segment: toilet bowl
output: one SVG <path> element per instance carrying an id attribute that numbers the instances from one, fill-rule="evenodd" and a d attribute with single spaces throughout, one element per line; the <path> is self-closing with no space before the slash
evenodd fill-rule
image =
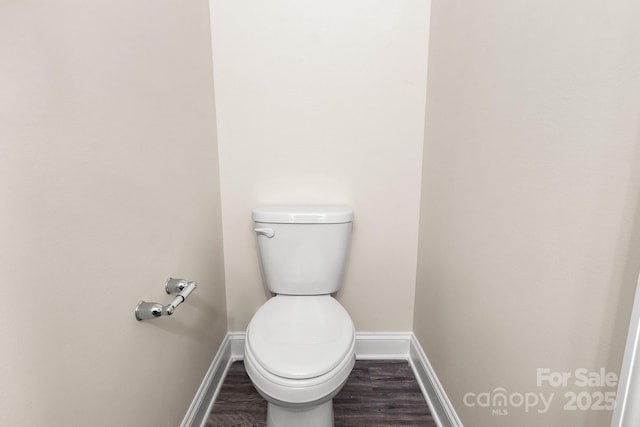
<path id="1" fill-rule="evenodd" d="M 256 389 L 268 401 L 268 426 L 333 425 L 333 413 L 331 400 L 339 391 L 347 380 L 355 361 L 355 333 L 352 322 L 345 310 L 331 296 L 290 296 L 278 295 L 270 300 L 258 310 L 247 330 L 245 345 L 245 367 Z"/>
<path id="2" fill-rule="evenodd" d="M 352 213 L 348 207 L 298 207 L 263 208 L 254 210 L 253 217 L 255 221 L 263 278 L 268 288 L 276 294 L 257 310 L 247 327 L 245 342 L 245 367 L 256 389 L 268 401 L 267 427 L 333 426 L 333 398 L 346 382 L 355 362 L 355 329 L 349 314 L 330 294 L 340 289 L 351 228 Z"/>

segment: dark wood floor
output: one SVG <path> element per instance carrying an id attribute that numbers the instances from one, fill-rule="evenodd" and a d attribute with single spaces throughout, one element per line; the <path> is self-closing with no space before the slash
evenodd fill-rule
<path id="1" fill-rule="evenodd" d="M 392 361 L 357 361 L 346 384 L 334 400 L 334 409 L 335 427 L 348 427 L 365 426 L 369 427 L 408 426 L 437 427 L 408 362 Z M 267 404 L 253 387 L 242 362 L 234 362 L 229 370 L 213 408 L 207 420 L 206 427 L 232 426 L 237 427 L 261 427 L 265 426 Z"/>

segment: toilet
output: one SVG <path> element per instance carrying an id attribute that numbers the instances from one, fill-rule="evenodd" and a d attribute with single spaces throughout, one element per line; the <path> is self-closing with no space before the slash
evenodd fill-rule
<path id="1" fill-rule="evenodd" d="M 339 206 L 274 206 L 257 208 L 252 213 L 263 280 L 267 288 L 275 295 L 259 308 L 246 329 L 244 364 L 256 390 L 268 401 L 267 427 L 318 427 L 333 426 L 333 398 L 344 385 L 355 363 L 355 329 L 349 313 L 330 295 L 341 288 L 350 241 L 353 213 L 350 208 Z"/>

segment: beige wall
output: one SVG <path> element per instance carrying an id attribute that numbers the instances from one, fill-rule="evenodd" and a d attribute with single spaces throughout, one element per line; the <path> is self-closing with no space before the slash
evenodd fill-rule
<path id="1" fill-rule="evenodd" d="M 532 2 L 528 3 L 441 1 L 433 3 L 426 140 L 423 153 L 429 3 L 416 0 L 305 3 L 291 0 L 269 2 L 211 0 L 221 176 L 219 179 L 207 2 L 8 2 L 0 6 L 0 265 L 5 287 L 0 329 L 5 351 L 0 359 L 0 425 L 178 425 L 227 329 L 242 330 L 266 296 L 259 275 L 249 214 L 254 206 L 272 203 L 345 203 L 355 208 L 353 246 L 344 289 L 338 296 L 362 331 L 415 331 L 461 418 L 468 426 L 606 426 L 610 412 L 562 410 L 565 388 L 537 388 L 536 368 L 618 371 L 640 258 L 640 109 L 639 8 L 634 2 Z M 510 407 L 508 416 L 491 415 L 489 409 L 464 406 L 464 393 L 490 392 L 498 386 L 513 392 L 556 393 L 549 412 L 540 415 Z M 135 322 L 132 311 L 138 300 L 169 301 L 161 286 L 168 275 L 197 279 L 200 287 L 172 318 Z"/>
<path id="2" fill-rule="evenodd" d="M 424 118 L 428 24 L 428 3 L 419 0 L 383 1 L 376 0 L 304 2 L 293 0 L 263 2 L 254 0 L 232 1 L 211 0 L 216 103 L 221 172 L 222 202 L 229 329 L 243 331 L 254 312 L 267 298 L 261 281 L 252 230 L 251 209 L 262 204 L 321 203 L 348 204 L 354 208 L 355 216 L 351 255 L 344 288 L 337 296 L 351 314 L 359 331 L 407 331 L 412 329 L 417 245 L 417 235 Z"/>
<path id="3" fill-rule="evenodd" d="M 606 426 L 609 422 L 611 411 L 564 410 L 566 392 L 612 391 L 616 388 L 576 388 L 573 375 L 566 388 L 537 387 L 536 368 L 573 372 L 579 368 L 619 372 L 631 302 L 640 265 L 640 32 L 640 5 L 632 1 L 596 2 L 547 0 L 534 2 L 446 0 L 432 3 L 427 112 L 414 330 L 463 422 L 469 426 Z M 467 407 L 462 400 L 465 393 L 491 392 L 501 386 L 509 393 L 556 393 L 547 414 L 510 407 L 506 416 L 491 415 L 491 408 Z"/>
<path id="4" fill-rule="evenodd" d="M 0 359 L 0 426 L 175 426 L 180 423 L 227 329 L 226 320 L 208 11 L 207 1 L 96 1 L 86 2 L 65 0 L 53 2 L 3 2 L 0 6 L 0 276 L 3 283 L 0 329 L 3 350 Z M 199 287 L 172 318 L 137 323 L 133 310 L 139 299 L 168 303 L 163 284 L 168 275 L 198 280 Z"/>

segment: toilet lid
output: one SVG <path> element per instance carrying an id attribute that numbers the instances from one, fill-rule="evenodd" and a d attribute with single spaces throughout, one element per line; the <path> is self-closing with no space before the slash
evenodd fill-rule
<path id="1" fill-rule="evenodd" d="M 277 376 L 294 379 L 313 378 L 324 374 L 336 367 L 345 357 L 350 349 L 354 338 L 354 329 L 352 321 L 345 309 L 330 295 L 312 296 L 291 296 L 279 295 L 270 299 L 256 312 L 247 330 L 247 341 L 257 362 L 266 370 Z"/>

